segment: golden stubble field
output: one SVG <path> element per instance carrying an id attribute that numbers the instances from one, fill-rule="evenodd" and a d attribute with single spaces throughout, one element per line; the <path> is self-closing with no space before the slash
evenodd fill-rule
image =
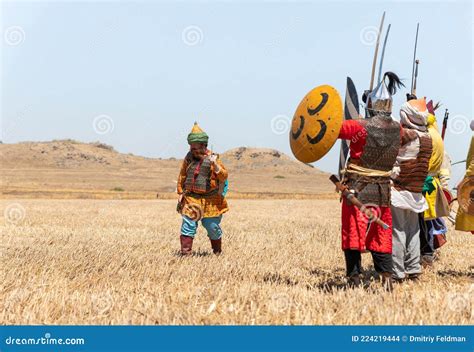
<path id="1" fill-rule="evenodd" d="M 338 200 L 230 200 L 231 210 L 224 218 L 223 255 L 217 257 L 212 254 L 207 237 L 201 228 L 195 241 L 195 256 L 183 258 L 178 255 L 180 219 L 173 200 L 44 200 L 11 199 L 0 201 L 2 208 L 1 229 L 0 324 L 473 324 L 474 297 L 472 252 L 474 244 L 471 234 L 450 231 L 448 244 L 442 249 L 441 258 L 434 268 L 424 274 L 421 282 L 398 284 L 392 294 L 381 290 L 378 283 L 366 280 L 367 288 L 349 289 L 345 286 L 343 253 L 340 248 L 339 220 L 340 214 Z M 369 254 L 363 256 L 365 270 L 372 271 L 371 259 Z"/>

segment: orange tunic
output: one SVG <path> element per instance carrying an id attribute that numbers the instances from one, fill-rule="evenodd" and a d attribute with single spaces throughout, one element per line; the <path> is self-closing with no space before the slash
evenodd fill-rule
<path id="1" fill-rule="evenodd" d="M 228 177 L 228 173 L 224 166 L 219 158 L 217 158 L 216 162 L 219 167 L 219 172 L 215 172 L 215 166 L 211 163 L 211 175 L 210 186 L 211 192 L 217 190 L 218 192 L 209 196 L 202 196 L 186 194 L 184 187 L 187 173 L 188 165 L 187 160 L 183 160 L 177 183 L 177 193 L 184 196 L 184 204 L 189 204 L 193 203 L 199 205 L 203 211 L 203 217 L 207 218 L 210 217 L 215 217 L 221 215 L 229 210 L 226 199 L 222 195 L 222 190 L 225 181 Z M 209 149 L 206 154 L 211 156 L 212 152 Z"/>

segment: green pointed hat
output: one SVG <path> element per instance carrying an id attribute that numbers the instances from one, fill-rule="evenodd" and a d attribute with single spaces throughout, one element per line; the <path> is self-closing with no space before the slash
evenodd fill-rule
<path id="1" fill-rule="evenodd" d="M 191 131 L 188 135 L 187 140 L 189 144 L 196 143 L 203 143 L 207 144 L 209 138 L 207 134 L 201 129 L 197 123 L 196 121 Z"/>

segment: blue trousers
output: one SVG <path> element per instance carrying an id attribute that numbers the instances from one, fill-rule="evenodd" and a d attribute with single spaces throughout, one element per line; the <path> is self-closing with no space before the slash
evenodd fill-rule
<path id="1" fill-rule="evenodd" d="M 221 218 L 222 220 L 222 215 L 216 217 L 202 218 L 201 222 L 207 232 L 208 237 L 212 240 L 219 240 L 222 236 L 222 230 L 220 226 Z M 183 216 L 182 219 L 183 219 L 181 229 L 181 235 L 188 236 L 194 238 L 196 234 L 198 226 L 198 222 L 192 220 L 186 216 Z"/>

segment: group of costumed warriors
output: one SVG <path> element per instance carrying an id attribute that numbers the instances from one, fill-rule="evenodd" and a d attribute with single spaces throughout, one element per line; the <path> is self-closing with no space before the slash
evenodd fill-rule
<path id="1" fill-rule="evenodd" d="M 361 253 L 371 252 L 375 270 L 381 278 L 384 288 L 392 290 L 394 281 L 399 282 L 408 279 L 416 280 L 422 272 L 422 266 L 431 266 L 435 257 L 435 251 L 446 242 L 447 225 L 443 218 L 450 215 L 450 203 L 446 195 L 450 169 L 449 160 L 445 154 L 443 140 L 437 127 L 434 104 L 416 96 L 416 78 L 406 101 L 400 108 L 400 121 L 392 119 L 392 96 L 404 85 L 395 73 L 389 72 L 379 76 L 378 84 L 372 89 L 377 49 L 372 70 L 371 89 L 365 91 L 362 99 L 365 104 L 366 117 L 362 118 L 354 106 L 358 106 L 357 95 L 352 82 L 348 77 L 348 90 L 344 112 L 351 111 L 353 116 L 344 116 L 341 99 L 333 87 L 325 85 L 313 89 L 303 99 L 295 112 L 290 133 L 290 143 L 292 151 L 296 158 L 305 163 L 317 161 L 331 149 L 337 139 L 347 141 L 348 158 L 342 164 L 341 181 L 334 175 L 330 177 L 342 195 L 342 244 L 346 265 L 346 273 L 351 286 L 360 286 L 362 272 Z M 469 165 L 466 178 L 458 188 L 459 206 L 456 222 L 456 229 L 464 231 L 474 231 L 473 212 L 474 183 L 472 159 L 474 154 L 472 141 L 467 163 Z"/>
<path id="2" fill-rule="evenodd" d="M 378 46 L 377 42 L 370 89 L 365 91 L 362 99 L 365 104 L 366 117 L 362 118 L 358 113 L 358 99 L 352 82 L 348 77 L 348 93 L 345 106 L 347 111 L 352 98 L 352 116 L 343 118 L 343 107 L 338 92 L 329 85 L 318 86 L 305 96 L 295 112 L 290 132 L 290 146 L 296 158 L 305 163 L 317 161 L 331 149 L 337 139 L 343 140 L 349 154 L 342 164 L 341 181 L 334 175 L 330 177 L 342 195 L 342 249 L 344 253 L 348 280 L 351 286 L 361 286 L 362 253 L 370 251 L 375 270 L 379 275 L 385 289 L 392 290 L 394 281 L 419 278 L 423 266 L 431 266 L 435 258 L 435 251 L 446 242 L 447 225 L 443 217 L 450 215 L 450 193 L 446 192 L 450 175 L 450 161 L 445 152 L 443 139 L 439 131 L 432 102 L 416 96 L 416 75 L 406 101 L 400 108 L 400 120 L 396 121 L 392 116 L 392 96 L 404 85 L 395 73 L 387 72 L 381 76 L 382 55 L 377 86 L 372 88 Z M 181 254 L 190 255 L 199 220 L 206 230 L 214 253 L 219 255 L 222 250 L 222 230 L 219 224 L 228 207 L 225 197 L 228 173 L 218 156 L 208 149 L 208 136 L 196 123 L 188 137 L 190 149 L 183 161 L 177 184 L 177 191 L 179 195 L 178 210 L 182 216 L 181 234 Z M 458 186 L 459 208 L 456 219 L 456 230 L 474 232 L 474 141 L 473 137 L 467 159 L 467 170 L 465 178 Z"/>

